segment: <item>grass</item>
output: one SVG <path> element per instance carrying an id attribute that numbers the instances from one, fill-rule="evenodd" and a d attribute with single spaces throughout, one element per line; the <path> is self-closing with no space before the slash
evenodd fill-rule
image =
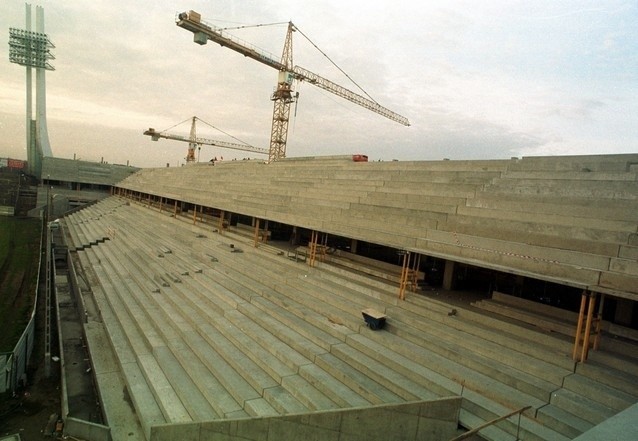
<path id="1" fill-rule="evenodd" d="M 41 228 L 42 222 L 38 219 L 26 219 L 0 216 L 0 352 L 8 352 L 12 350 L 23 331 L 30 317 L 36 297 Z"/>

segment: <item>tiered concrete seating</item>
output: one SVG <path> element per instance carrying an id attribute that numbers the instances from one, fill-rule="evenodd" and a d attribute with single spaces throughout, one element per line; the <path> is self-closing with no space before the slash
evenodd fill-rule
<path id="1" fill-rule="evenodd" d="M 566 439 L 582 431 L 631 400 L 631 394 L 615 397 L 595 376 L 575 375 L 573 362 L 564 356 L 564 343 L 469 307 L 449 317 L 450 305 L 412 294 L 405 303 L 396 299 L 396 285 L 365 274 L 354 277 L 352 272 L 325 264 L 316 269 L 250 246 L 250 238 L 220 236 L 134 203 L 129 207 L 119 198 L 112 197 L 96 205 L 93 211 L 76 213 L 87 233 L 113 228 L 114 238 L 78 252 L 101 280 L 97 296 L 135 406 L 146 432 L 152 424 L 282 414 L 395 402 L 464 393 L 465 401 L 460 422 L 471 427 L 520 406 L 533 405 L 522 421 L 525 439 Z M 366 307 L 375 307 L 390 316 L 386 332 L 373 332 L 365 327 L 359 311 Z M 517 428 L 511 421 L 486 431 L 488 439 L 511 439 Z M 600 408 L 578 402 L 584 391 L 606 397 Z M 230 240 L 242 251 L 231 253 Z M 573 421 L 576 412 L 582 421 Z"/>
<path id="2" fill-rule="evenodd" d="M 578 386 L 588 382 L 571 374 L 573 363 L 565 356 L 569 351 L 569 343 L 541 335 L 540 337 L 526 328 L 514 329 L 514 325 L 501 326 L 490 324 L 484 330 L 494 342 L 499 342 L 503 347 L 495 346 L 490 357 L 484 357 L 490 353 L 488 345 L 476 336 L 481 334 L 476 325 L 468 325 L 455 318 L 449 318 L 447 314 L 450 310 L 450 305 L 443 305 L 441 309 L 434 314 L 409 321 L 401 308 L 384 310 L 399 321 L 408 320 L 395 326 L 393 321 L 387 326 L 389 330 L 445 356 L 448 359 L 457 361 L 502 382 L 546 401 L 548 396 L 552 396 L 552 404 L 542 406 L 537 412 L 538 419 L 549 421 L 562 433 L 568 436 L 575 436 L 595 424 L 598 420 L 623 409 L 636 400 L 637 395 L 625 395 L 624 399 L 616 401 L 611 398 L 617 391 L 600 386 L 594 394 L 592 385 L 590 391 L 596 397 L 591 405 L 583 404 L 588 402 L 587 394 L 581 395 L 583 389 Z M 553 376 L 547 372 L 562 370 L 554 368 L 547 369 L 548 363 L 536 360 L 520 352 L 522 347 L 536 347 L 535 351 L 526 350 L 540 359 L 547 358 L 547 354 L 555 353 L 552 362 L 565 367 L 558 375 Z M 440 324 L 445 323 L 449 326 L 453 322 L 458 322 L 454 325 L 460 330 L 465 328 L 469 333 L 456 336 L 447 328 L 443 329 Z M 475 319 L 483 325 L 488 321 L 484 315 L 463 311 L 464 319 Z M 412 324 L 419 328 L 412 334 L 406 330 Z M 493 361 L 498 359 L 505 360 L 515 368 Z M 618 408 L 609 407 L 610 401 L 615 401 Z M 589 415 L 587 420 L 574 416 L 577 415 Z M 563 381 L 565 377 L 565 389 L 558 390 Z M 540 342 L 547 346 L 543 350 L 538 348 Z M 580 406 L 587 406 L 578 411 L 575 402 Z M 431 312 L 433 308 L 431 303 L 426 311 Z M 499 328 L 507 329 L 505 336 Z M 428 337 L 423 337 L 422 332 L 427 332 Z M 432 356 L 427 360 L 432 366 Z M 415 350 L 409 350 L 405 353 L 412 354 Z M 506 336 L 511 332 L 515 333 L 510 337 Z M 544 375 L 542 365 L 546 365 Z M 602 399 L 603 405 L 597 405 Z M 489 392 L 482 393 L 489 396 Z"/>
<path id="3" fill-rule="evenodd" d="M 603 337 L 602 350 L 591 352 L 591 360 L 586 364 L 577 364 L 576 373 L 564 377 L 561 389 L 552 392 L 550 405 L 539 410 L 539 418 L 562 427 L 562 432 L 571 436 L 575 436 L 635 403 L 638 399 L 638 389 L 630 384 L 635 378 L 631 379 L 622 373 L 614 373 L 613 365 L 622 360 L 619 364 L 623 369 L 634 373 L 638 371 L 638 359 L 635 355 L 635 345 L 623 344 L 616 349 L 613 344 L 606 347 Z M 556 345 L 562 345 L 567 351 L 567 346 L 573 343 L 574 330 L 577 317 L 575 313 L 509 296 L 499 293 L 494 293 L 493 300 L 482 300 L 475 305 L 522 322 L 531 324 L 549 332 L 553 331 L 572 338 L 566 339 L 554 333 Z"/>

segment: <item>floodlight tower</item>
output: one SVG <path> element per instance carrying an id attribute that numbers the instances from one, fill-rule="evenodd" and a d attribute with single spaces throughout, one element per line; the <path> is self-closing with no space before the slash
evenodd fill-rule
<path id="1" fill-rule="evenodd" d="M 10 28 L 9 33 L 9 44 L 10 48 L 9 55 L 10 62 L 18 64 L 26 67 L 26 137 L 28 170 L 30 174 L 40 177 L 43 156 L 52 156 L 48 135 L 46 119 L 46 91 L 45 74 L 46 70 L 54 70 L 50 62 L 54 57 L 51 53 L 51 49 L 55 47 L 44 32 L 44 16 L 43 7 L 36 5 L 36 15 L 35 32 L 31 30 L 31 4 L 25 4 L 26 14 L 26 30 Z M 33 119 L 32 88 L 32 68 L 36 69 L 36 100 L 35 119 Z"/>

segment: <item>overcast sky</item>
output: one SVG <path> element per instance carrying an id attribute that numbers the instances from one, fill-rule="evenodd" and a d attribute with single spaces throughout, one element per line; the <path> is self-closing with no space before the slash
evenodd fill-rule
<path id="1" fill-rule="evenodd" d="M 44 5 L 46 32 L 55 45 L 54 71 L 46 73 L 49 136 L 54 156 L 121 163 L 145 167 L 183 164 L 187 144 L 175 141 L 152 141 L 141 133 L 150 126 L 163 131 L 195 115 L 222 131 L 200 124 L 198 136 L 233 141 L 226 133 L 257 147 L 268 148 L 272 116 L 270 96 L 276 84 L 277 71 L 209 41 L 204 47 L 193 43 L 193 34 L 174 25 L 176 13 L 191 9 L 200 13 L 205 20 L 220 27 L 266 24 L 291 21 L 377 102 L 410 119 L 411 127 L 405 127 L 306 83 L 299 84 L 300 99 L 290 118 L 287 156 L 367 154 L 371 160 L 497 159 L 535 155 L 634 153 L 638 151 L 638 1 L 437 1 L 403 2 L 380 0 L 301 0 L 187 1 L 53 0 L 32 2 L 34 19 L 36 5 Z M 26 28 L 24 1 L 2 0 L 0 19 L 0 157 L 25 158 L 25 68 L 8 62 L 8 28 Z M 293 42 L 294 63 L 356 92 L 357 88 L 297 31 Z M 280 57 L 286 30 L 285 24 L 229 31 L 236 36 Z M 202 161 L 218 156 L 243 158 L 254 154 L 204 146 L 199 154 Z M 190 126 L 186 122 L 172 129 L 172 133 L 187 134 Z"/>

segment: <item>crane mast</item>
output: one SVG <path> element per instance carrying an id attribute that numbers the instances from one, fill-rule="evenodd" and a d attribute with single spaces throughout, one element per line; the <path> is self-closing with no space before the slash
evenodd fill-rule
<path id="1" fill-rule="evenodd" d="M 193 117 L 190 131 L 190 135 L 187 154 L 186 159 L 187 163 L 191 162 L 195 162 L 195 149 L 197 148 L 196 139 L 196 117 Z"/>
<path id="2" fill-rule="evenodd" d="M 408 119 L 382 106 L 376 102 L 309 71 L 299 66 L 293 66 L 292 47 L 292 34 L 295 30 L 293 23 L 289 23 L 281 59 L 277 61 L 272 54 L 267 53 L 238 40 L 227 34 L 223 30 L 202 22 L 200 14 L 193 11 L 180 13 L 177 18 L 176 24 L 194 34 L 194 42 L 201 45 L 205 44 L 210 40 L 279 71 L 277 87 L 271 98 L 274 104 L 269 155 L 268 163 L 285 158 L 290 105 L 295 101 L 298 95 L 293 88 L 293 80 L 305 81 L 394 121 L 406 126 L 410 125 Z"/>
<path id="3" fill-rule="evenodd" d="M 274 103 L 270 145 L 268 163 L 285 158 L 290 110 L 290 105 L 295 101 L 296 97 L 293 93 L 293 86 L 292 84 L 294 77 L 291 71 L 293 59 L 292 54 L 292 33 L 294 29 L 293 25 L 290 21 L 281 58 L 281 63 L 283 67 L 279 72 L 277 88 L 271 98 Z"/>

